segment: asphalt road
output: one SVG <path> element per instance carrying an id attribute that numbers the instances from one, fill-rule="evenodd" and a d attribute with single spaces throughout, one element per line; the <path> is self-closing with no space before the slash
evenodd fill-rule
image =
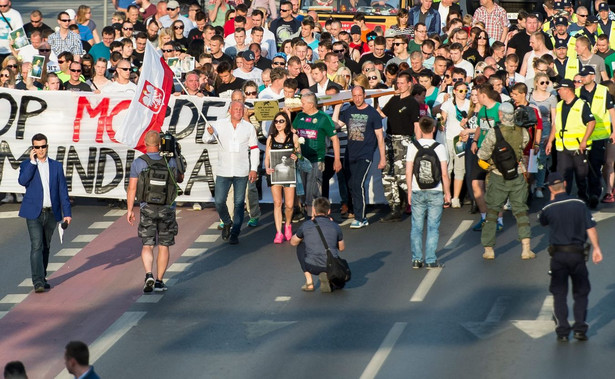
<path id="1" fill-rule="evenodd" d="M 1 205 L 3 263 L 0 273 L 0 311 L 0 330 L 6 329 L 12 313 L 46 300 L 40 296 L 57 296 L 48 322 L 69 325 L 75 319 L 70 298 L 74 290 L 92 294 L 92 300 L 81 311 L 95 310 L 102 313 L 68 335 L 85 340 L 93 351 L 95 369 L 102 377 L 305 378 L 321 377 L 364 378 L 564 378 L 581 377 L 612 378 L 615 334 L 611 322 L 615 313 L 615 296 L 612 275 L 615 264 L 611 257 L 613 208 L 603 206 L 596 215 L 605 261 L 599 265 L 589 264 L 592 288 L 588 318 L 590 325 L 589 342 L 556 343 L 550 318 L 547 238 L 532 214 L 533 237 L 532 244 L 539 257 L 531 261 L 522 261 L 511 211 L 505 214 L 505 231 L 498 235 L 495 262 L 481 259 L 480 234 L 466 229 L 476 220 L 466 209 L 444 211 L 438 255 L 445 268 L 438 270 L 410 269 L 409 241 L 410 219 L 394 224 L 377 223 L 379 208 L 371 218 L 370 227 L 351 231 L 346 223 L 343 227 L 353 277 L 346 289 L 328 294 L 302 292 L 303 276 L 296 261 L 295 250 L 287 244 L 272 245 L 274 230 L 270 205 L 264 205 L 261 226 L 244 231 L 237 247 L 221 242 L 214 227 L 216 216 L 211 208 L 197 213 L 185 208 L 178 215 L 187 225 L 180 229 L 166 294 L 142 295 L 142 270 L 133 232 L 120 216 L 112 216 L 104 203 L 78 200 L 74 209 L 75 223 L 68 229 L 63 246 L 54 240 L 51 262 L 59 264 L 49 281 L 55 286 L 48 294 L 29 294 L 28 237 L 23 220 L 13 217 L 18 205 Z M 43 377 L 54 377 L 61 368 L 63 339 L 47 341 L 55 351 L 29 334 L 25 323 L 14 328 L 11 338 L 27 347 L 22 358 L 37 373 L 36 363 L 30 358 L 45 348 L 50 361 Z M 81 266 L 79 261 L 89 261 L 103 254 L 88 255 L 95 244 L 106 245 L 104 265 Z M 14 294 L 24 295 L 22 304 L 4 302 Z M 77 249 L 73 256 L 54 255 L 69 248 Z M 109 261 L 120 271 L 110 278 Z M 75 242 L 89 239 L 80 235 L 100 237 L 91 243 Z M 132 248 L 121 250 L 109 246 L 123 246 L 125 238 Z M 109 299 L 126 303 L 123 308 L 111 304 Z M 77 283 L 69 279 L 80 275 L 87 280 Z M 94 295 L 109 297 L 98 302 Z M 68 297 L 63 304 L 57 294 Z M 0 357 L 7 357 L 7 351 L 0 351 Z"/>

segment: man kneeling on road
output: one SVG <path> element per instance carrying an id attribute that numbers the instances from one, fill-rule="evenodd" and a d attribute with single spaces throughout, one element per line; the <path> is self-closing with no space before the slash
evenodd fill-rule
<path id="1" fill-rule="evenodd" d="M 163 281 L 169 259 L 169 247 L 175 243 L 174 238 L 178 232 L 175 209 L 175 199 L 177 195 L 177 183 L 183 182 L 183 174 L 178 171 L 175 158 L 168 159 L 160 155 L 160 134 L 155 131 L 148 131 L 145 137 L 146 154 L 136 159 L 131 165 L 129 185 L 127 191 L 127 220 L 132 226 L 136 217 L 133 211 L 135 197 L 140 203 L 140 219 L 138 229 L 138 236 L 142 238 L 143 247 L 141 255 L 146 274 L 144 292 L 160 292 L 168 290 Z M 158 239 L 157 280 L 153 277 L 152 270 L 154 257 L 153 250 Z M 163 184 L 161 180 L 153 179 L 166 178 Z"/>
<path id="2" fill-rule="evenodd" d="M 509 103 L 501 103 L 499 110 L 500 123 L 489 131 L 477 153 L 479 159 L 486 162 L 491 160 L 494 164 L 489 167 L 490 171 L 487 178 L 486 199 L 488 209 L 486 221 L 482 231 L 481 241 L 484 248 L 483 258 L 488 260 L 495 259 L 494 248 L 498 213 L 509 198 L 513 213 L 517 221 L 518 234 L 523 246 L 521 259 L 531 259 L 536 257 L 530 248 L 530 239 L 531 233 L 527 209 L 528 186 L 524 177 L 526 170 L 522 162 L 523 149 L 529 143 L 529 135 L 527 129 L 514 125 L 515 113 L 513 105 Z"/>

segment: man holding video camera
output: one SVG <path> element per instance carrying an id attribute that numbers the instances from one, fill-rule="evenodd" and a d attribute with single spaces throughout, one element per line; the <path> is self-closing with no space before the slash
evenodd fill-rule
<path id="1" fill-rule="evenodd" d="M 174 141 L 170 143 L 172 151 L 160 153 L 161 136 L 158 132 L 153 130 L 146 133 L 145 138 L 146 154 L 134 160 L 131 166 L 129 185 L 127 191 L 127 221 L 133 226 L 135 218 L 133 210 L 135 198 L 139 201 L 140 211 L 140 219 L 138 229 L 138 235 L 142 240 L 143 245 L 141 256 L 146 274 L 143 292 L 160 292 L 168 290 L 162 279 L 167 269 L 169 257 L 169 247 L 175 243 L 174 238 L 178 231 L 178 226 L 176 221 L 175 200 L 178 194 L 178 183 L 183 182 L 183 173 L 178 168 L 177 155 Z M 154 257 L 153 250 L 158 240 L 157 278 L 154 278 L 152 271 Z"/>

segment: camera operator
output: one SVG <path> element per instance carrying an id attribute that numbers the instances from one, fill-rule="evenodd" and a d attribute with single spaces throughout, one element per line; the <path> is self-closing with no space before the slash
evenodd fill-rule
<path id="1" fill-rule="evenodd" d="M 133 211 L 135 197 L 139 201 L 140 211 L 140 219 L 138 229 L 138 235 L 142 240 L 143 246 L 141 255 L 146 274 L 144 292 L 160 292 L 168 290 L 163 281 L 169 258 L 169 246 L 174 245 L 174 238 L 178 231 L 174 201 L 178 194 L 178 188 L 177 183 L 183 182 L 183 172 L 178 167 L 177 159 L 181 160 L 174 141 L 170 142 L 173 153 L 165 151 L 163 156 L 160 151 L 161 137 L 157 131 L 148 131 L 145 137 L 146 154 L 136 159 L 131 165 L 129 185 L 127 192 L 127 220 L 132 226 L 136 217 Z M 152 273 L 153 262 L 154 258 L 153 251 L 157 239 L 158 241 L 157 276 L 156 280 Z M 166 178 L 165 182 L 149 180 L 151 177 Z M 177 156 L 167 160 L 167 155 Z"/>

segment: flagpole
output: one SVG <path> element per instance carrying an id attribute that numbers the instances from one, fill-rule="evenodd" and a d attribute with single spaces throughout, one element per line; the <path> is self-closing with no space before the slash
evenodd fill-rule
<path id="1" fill-rule="evenodd" d="M 200 117 L 204 119 L 206 126 L 210 126 L 214 131 L 216 131 L 214 127 L 209 122 L 204 115 L 199 107 L 196 107 L 197 110 Z M 196 95 L 190 95 L 184 85 L 179 79 L 178 81 L 177 81 L 183 90 L 185 94 L 189 97 L 196 97 Z M 221 142 L 218 137 L 216 133 L 212 134 L 220 146 L 222 146 Z M 196 123 L 198 123 L 198 119 L 197 117 Z"/>

